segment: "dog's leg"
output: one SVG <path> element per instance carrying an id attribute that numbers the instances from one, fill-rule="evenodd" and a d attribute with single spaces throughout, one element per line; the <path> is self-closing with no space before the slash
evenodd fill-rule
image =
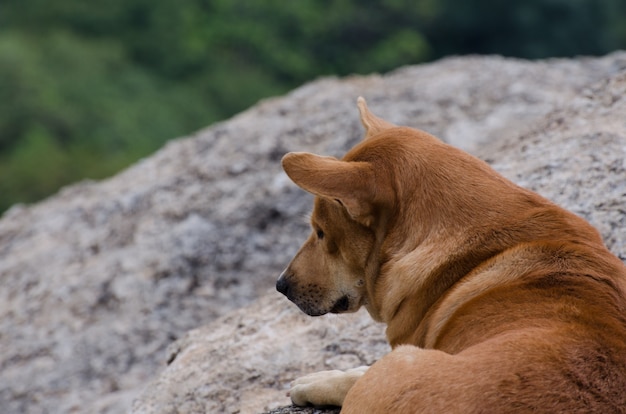
<path id="1" fill-rule="evenodd" d="M 337 406 L 341 406 L 347 393 L 354 384 L 366 371 L 369 367 L 364 366 L 345 371 L 334 370 L 318 372 L 301 377 L 295 380 L 289 393 L 292 401 L 295 405 L 303 406 L 308 404 L 312 404 L 318 406 L 325 406 L 330 405 Z"/>
<path id="2" fill-rule="evenodd" d="M 465 414 L 513 412 L 504 405 L 498 406 L 499 401 L 488 401 L 489 390 L 497 390 L 497 383 L 502 381 L 500 368 L 509 373 L 506 361 L 500 361 L 496 357 L 497 367 L 487 361 L 495 358 L 490 354 L 466 358 L 431 349 L 424 349 L 409 345 L 403 345 L 397 347 L 370 367 L 368 371 L 357 381 L 346 396 L 342 408 L 342 414 L 373 414 L 386 413 L 403 414 L 426 413 Z"/>

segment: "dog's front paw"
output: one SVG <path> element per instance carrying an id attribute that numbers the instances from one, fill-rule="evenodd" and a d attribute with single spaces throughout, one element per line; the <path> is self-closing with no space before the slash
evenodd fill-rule
<path id="1" fill-rule="evenodd" d="M 330 405 L 337 406 L 341 406 L 347 393 L 357 380 L 364 374 L 368 367 L 364 366 L 346 371 L 335 370 L 318 372 L 301 377 L 297 379 L 291 384 L 291 388 L 289 394 L 294 405 L 304 406 L 310 404 L 318 406 L 325 406 Z"/>

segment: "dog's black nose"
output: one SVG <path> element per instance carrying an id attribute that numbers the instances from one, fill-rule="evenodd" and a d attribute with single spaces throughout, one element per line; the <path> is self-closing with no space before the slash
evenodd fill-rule
<path id="1" fill-rule="evenodd" d="M 289 296 L 288 294 L 290 289 L 289 288 L 289 284 L 284 276 L 280 276 L 276 283 L 276 287 L 277 291 L 285 295 L 285 296 Z"/>

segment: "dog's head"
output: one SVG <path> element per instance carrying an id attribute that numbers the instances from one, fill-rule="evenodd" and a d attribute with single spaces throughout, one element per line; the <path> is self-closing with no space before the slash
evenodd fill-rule
<path id="1" fill-rule="evenodd" d="M 374 163 L 359 159 L 354 155 L 360 152 L 356 147 L 341 160 L 304 153 L 288 153 L 282 160 L 283 169 L 297 185 L 316 196 L 311 219 L 312 233 L 277 281 L 277 290 L 285 295 L 303 311 L 312 316 L 355 311 L 366 303 L 368 275 L 376 272 L 379 261 L 376 252 L 381 241 L 381 229 L 384 225 L 385 214 L 392 200 L 391 185 L 382 171 L 378 171 Z M 369 112 L 363 98 L 359 98 L 358 103 L 362 122 L 367 132 L 365 141 L 394 126 L 376 117 Z"/>
<path id="2" fill-rule="evenodd" d="M 502 245 L 514 243 L 514 239 L 505 233 L 499 238 L 496 229 L 510 218 L 520 216 L 520 211 L 530 214 L 537 205 L 537 199 L 502 178 L 485 163 L 466 153 L 450 146 L 422 131 L 393 125 L 371 114 L 363 99 L 359 98 L 358 103 L 361 119 L 366 131 L 365 139 L 349 151 L 341 160 L 307 153 L 290 153 L 284 156 L 282 163 L 287 174 L 297 185 L 316 196 L 311 219 L 312 233 L 277 281 L 276 287 L 307 314 L 314 315 L 355 311 L 364 304 L 374 319 L 386 321 L 394 315 L 401 304 L 408 304 L 407 298 L 419 303 L 410 306 L 424 310 L 442 294 L 444 290 L 482 259 L 491 255 Z"/>

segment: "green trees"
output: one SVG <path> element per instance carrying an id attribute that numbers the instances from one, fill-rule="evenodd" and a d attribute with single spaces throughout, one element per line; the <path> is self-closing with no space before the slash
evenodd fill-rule
<path id="1" fill-rule="evenodd" d="M 200 98 L 185 111 L 171 116 L 169 108 L 187 105 L 187 95 L 182 88 L 176 88 L 127 61 L 123 51 L 115 43 L 104 40 L 87 41 L 67 32 L 55 31 L 40 35 L 8 31 L 0 35 L 0 208 L 6 207 L 16 200 L 28 201 L 46 196 L 60 186 L 82 177 L 101 177 L 111 174 L 139 157 L 152 151 L 167 139 L 183 133 L 217 118 L 202 119 L 204 109 Z"/>
<path id="2" fill-rule="evenodd" d="M 437 18 L 442 25 L 430 38 L 438 51 L 443 54 L 456 53 L 477 53 L 482 54 L 495 53 L 534 59 L 559 56 L 592 55 L 602 54 L 626 46 L 624 27 L 626 23 L 626 4 L 621 0 L 514 0 L 507 1 L 490 0 L 445 0 L 440 3 L 441 10 Z"/>
<path id="3" fill-rule="evenodd" d="M 99 178 L 109 175 L 158 148 L 163 142 L 234 114 L 265 96 L 281 94 L 308 80 L 321 75 L 379 72 L 452 54 L 494 53 L 531 58 L 603 53 L 626 46 L 626 4 L 621 0 L 385 0 L 365 5 L 355 0 L 186 0 L 91 0 L 3 0 L 0 4 L 0 212 L 16 201 L 30 202 L 48 195 L 60 186 L 84 177 Z"/>

